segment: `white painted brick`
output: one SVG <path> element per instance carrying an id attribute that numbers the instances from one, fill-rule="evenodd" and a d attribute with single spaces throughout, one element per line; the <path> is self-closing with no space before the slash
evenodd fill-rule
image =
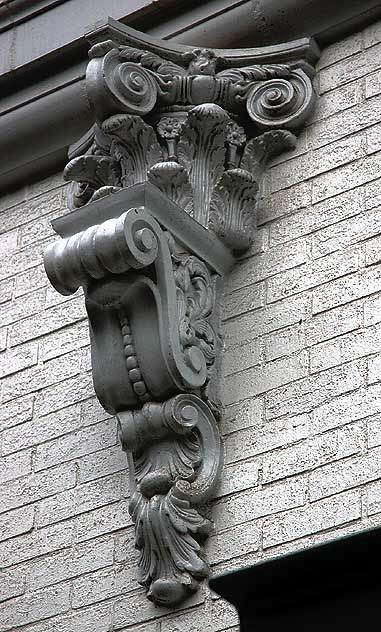
<path id="1" fill-rule="evenodd" d="M 320 58 L 317 64 L 317 69 L 319 73 L 321 70 L 355 54 L 361 52 L 363 41 L 363 33 L 359 32 L 351 35 L 348 37 L 332 44 L 323 50 Z"/>
<path id="2" fill-rule="evenodd" d="M 307 243 L 303 240 L 299 240 L 280 247 L 275 247 L 264 253 L 245 260 L 243 262 L 236 265 L 229 277 L 226 285 L 228 290 L 244 287 L 251 284 L 264 279 L 272 275 L 298 266 L 307 260 Z"/>
<path id="3" fill-rule="evenodd" d="M 217 531 L 261 517 L 262 517 L 296 507 L 304 504 L 306 492 L 306 482 L 302 479 L 295 478 L 288 481 L 273 485 L 260 490 L 239 493 L 227 500 L 221 501 L 215 504 L 214 509 L 215 522 Z"/>
<path id="4" fill-rule="evenodd" d="M 83 298 L 68 300 L 64 305 L 59 305 L 48 309 L 42 314 L 38 314 L 24 320 L 24 321 L 13 326 L 10 331 L 11 344 L 16 345 L 39 336 L 45 335 L 51 332 L 56 331 L 85 318 L 85 310 Z M 21 299 L 25 302 L 25 298 Z"/>
<path id="5" fill-rule="evenodd" d="M 123 501 L 103 507 L 97 509 L 81 515 L 77 519 L 77 541 L 81 542 L 128 527 L 132 524 L 128 509 L 128 501 Z"/>
<path id="6" fill-rule="evenodd" d="M 364 44 L 366 48 L 373 47 L 381 41 L 381 22 L 376 22 L 365 28 L 363 32 L 364 40 Z"/>
<path id="7" fill-rule="evenodd" d="M 377 152 L 381 150 L 381 125 L 379 124 L 371 127 L 366 130 L 366 134 L 367 152 L 369 154 Z"/>
<path id="8" fill-rule="evenodd" d="M 369 182 L 363 187 L 365 196 L 365 208 L 366 210 L 381 206 L 381 187 L 380 189 L 381 182 L 381 178 L 379 178 L 370 182 Z"/>
<path id="9" fill-rule="evenodd" d="M 226 291 L 223 301 L 223 317 L 226 319 L 257 309 L 263 306 L 264 302 L 264 288 L 263 283 L 256 283 L 256 284 L 236 290 L 230 292 Z"/>
<path id="10" fill-rule="evenodd" d="M 36 181 L 28 183 L 26 187 L 26 199 L 31 200 L 36 197 L 42 194 L 51 194 L 53 191 L 61 193 L 62 202 L 64 205 L 66 199 L 63 195 L 68 186 L 68 184 L 63 181 L 62 171 L 58 171 L 57 173 L 51 174 L 47 177 L 41 180 Z"/>
<path id="11" fill-rule="evenodd" d="M 94 391 L 93 381 L 91 374 L 81 375 L 80 381 L 77 377 L 67 379 L 60 383 L 59 389 L 55 384 L 41 391 L 37 397 L 36 404 L 36 411 L 38 415 L 47 415 L 68 405 L 87 399 L 93 395 Z"/>
<path id="12" fill-rule="evenodd" d="M 367 424 L 367 443 L 369 448 L 381 445 L 381 415 L 373 419 L 370 419 Z M 380 407 L 381 409 L 381 404 Z"/>
<path id="13" fill-rule="evenodd" d="M 32 529 L 34 520 L 35 509 L 33 505 L 28 505 L 30 506 L 21 507 L 12 511 L 8 511 L 0 514 L 0 541 L 2 541 L 26 533 Z"/>
<path id="14" fill-rule="evenodd" d="M 313 180 L 312 197 L 312 202 L 315 203 L 326 198 L 337 195 L 342 192 L 347 191 L 355 187 L 375 179 L 378 177 L 381 169 L 381 151 L 366 157 L 318 176 Z"/>
<path id="15" fill-rule="evenodd" d="M 48 586 L 113 564 L 113 541 L 109 539 L 100 541 L 96 540 L 89 543 L 81 544 L 51 554 L 29 562 L 25 567 L 26 585 L 26 590 L 34 590 L 46 587 Z"/>
<path id="16" fill-rule="evenodd" d="M 312 308 L 314 313 L 321 312 L 346 303 L 369 295 L 379 291 L 381 286 L 381 266 L 376 266 L 353 274 L 349 274 L 342 278 L 336 279 L 322 287 L 316 289 L 313 295 L 313 304 Z"/>
<path id="17" fill-rule="evenodd" d="M 62 209 L 60 208 L 45 216 L 28 223 L 19 228 L 20 238 L 20 246 L 23 247 L 28 246 L 48 237 L 56 236 L 52 227 L 51 222 L 61 216 L 62 216 Z"/>
<path id="18" fill-rule="evenodd" d="M 36 526 L 40 527 L 48 525 L 97 508 L 115 501 L 119 500 L 121 495 L 121 483 L 120 474 L 112 476 L 80 485 L 43 500 L 39 504 L 37 508 L 36 521 Z"/>
<path id="19" fill-rule="evenodd" d="M 12 299 L 14 291 L 14 286 L 15 284 L 14 279 L 6 279 L 0 282 L 0 307 L 3 303 L 7 302 L 9 303 Z"/>
<path id="20" fill-rule="evenodd" d="M 307 207 L 311 204 L 312 194 L 312 187 L 311 182 L 302 182 L 288 189 L 276 192 L 272 194 L 265 201 L 258 210 L 258 216 L 257 221 L 259 225 L 291 213 L 298 209 Z"/>
<path id="21" fill-rule="evenodd" d="M 262 310 L 240 316 L 233 320 L 227 322 L 224 326 L 224 330 L 226 345 L 227 349 L 234 346 L 250 341 L 260 335 L 268 333 L 299 322 L 304 319 L 308 311 L 309 307 L 308 297 L 303 295 L 292 297 L 287 300 L 278 302 L 274 305 L 268 305 Z"/>
<path id="22" fill-rule="evenodd" d="M 349 135 L 376 124 L 380 122 L 381 102 L 381 96 L 375 96 L 375 97 L 357 105 L 349 109 L 338 113 L 328 118 L 317 123 L 312 126 L 313 133 L 311 135 L 311 144 L 313 148 L 321 147 Z"/>
<path id="23" fill-rule="evenodd" d="M 111 418 L 111 415 L 105 411 L 96 398 L 93 391 L 92 397 L 88 399 L 80 404 L 81 412 L 81 417 L 83 426 L 92 425 L 101 421 Z"/>
<path id="24" fill-rule="evenodd" d="M 312 433 L 317 433 L 325 431 L 381 412 L 381 385 L 377 384 L 366 388 L 361 388 L 354 393 L 344 394 L 339 397 L 327 401 L 314 409 L 311 423 L 311 429 Z M 314 378 L 318 380 L 319 376 Z"/>
<path id="25" fill-rule="evenodd" d="M 54 209 L 58 209 L 61 207 L 62 199 L 62 192 L 58 190 L 34 198 L 3 211 L 0 215 L 0 232 L 5 232 L 24 224 L 49 213 Z"/>
<path id="26" fill-rule="evenodd" d="M 95 632 L 108 632 L 111 628 L 111 604 L 101 604 L 62 615 L 55 616 L 55 617 L 38 623 L 23 629 L 23 632 Z"/>
<path id="27" fill-rule="evenodd" d="M 330 67 L 323 69 L 320 73 L 320 85 L 322 94 L 335 87 L 343 85 L 370 73 L 377 69 L 381 66 L 381 46 L 376 46 L 372 49 L 367 49 L 363 52 L 352 56 Z"/>
<path id="28" fill-rule="evenodd" d="M 115 545 L 114 556 L 115 562 L 129 562 L 130 559 L 135 546 L 135 531 L 133 526 L 131 526 L 122 533 L 116 534 L 114 538 L 115 540 Z"/>
<path id="29" fill-rule="evenodd" d="M 17 323 L 15 327 L 21 326 L 21 320 L 39 312 L 43 307 L 45 299 L 45 287 L 31 292 L 25 297 L 16 298 L 12 301 L 6 303 L 0 304 L 0 322 L 4 325 L 13 323 Z M 33 335 L 28 339 L 31 339 L 35 336 Z"/>
<path id="30" fill-rule="evenodd" d="M 235 463 L 224 468 L 222 475 L 220 484 L 214 496 L 216 499 L 226 495 L 246 489 L 254 487 L 259 483 L 259 473 L 260 465 L 259 461 L 252 460 L 239 463 Z M 249 455 L 242 454 L 242 444 L 240 458 L 244 458 Z"/>
<path id="31" fill-rule="evenodd" d="M 19 204 L 26 199 L 26 187 L 23 185 L 18 188 L 12 191 L 3 194 L 0 198 L 0 210 L 3 212 Z"/>
<path id="32" fill-rule="evenodd" d="M 312 244 L 312 257 L 317 258 L 326 255 L 332 252 L 371 237 L 381 231 L 381 210 L 377 208 L 368 211 L 358 216 L 346 220 L 317 232 L 313 237 Z"/>
<path id="33" fill-rule="evenodd" d="M 263 397 L 256 397 L 225 408 L 223 412 L 220 427 L 222 434 L 228 434 L 247 427 L 253 426 L 257 426 L 262 422 L 264 415 L 264 402 Z"/>
<path id="34" fill-rule="evenodd" d="M 381 380 L 381 356 L 380 354 L 374 357 L 368 359 L 368 384 L 372 384 Z M 377 350 L 380 351 L 380 345 Z"/>
<path id="35" fill-rule="evenodd" d="M 75 466 L 72 462 L 50 469 L 46 472 L 37 473 L 33 473 L 15 480 L 3 484 L 0 488 L 0 506 L 3 511 L 15 508 L 27 503 L 31 503 L 56 493 L 60 491 L 74 486 L 75 482 Z"/>
<path id="36" fill-rule="evenodd" d="M 368 241 L 365 246 L 365 258 L 366 262 L 365 265 L 368 266 L 376 264 L 381 262 L 381 235 L 380 235 Z M 381 214 L 381 210 L 379 210 L 380 215 Z M 381 282 L 380 284 L 380 290 L 381 288 Z"/>
<path id="37" fill-rule="evenodd" d="M 115 602 L 114 607 L 114 628 L 119 629 L 124 627 L 138 624 L 168 614 L 173 614 L 174 610 L 156 606 L 147 599 L 145 592 L 142 591 L 125 597 L 125 598 Z M 177 607 L 178 611 L 202 602 L 204 598 L 201 591 L 199 591 L 183 604 Z"/>
<path id="38" fill-rule="evenodd" d="M 281 387 L 266 395 L 266 414 L 268 419 L 279 417 L 285 415 L 297 415 L 306 412 L 312 411 L 317 407 L 329 401 L 334 397 L 347 392 L 355 390 L 364 384 L 365 380 L 361 367 L 354 363 L 334 368 Z"/>
<path id="39" fill-rule="evenodd" d="M 14 293 L 16 298 L 32 292 L 45 287 L 47 284 L 47 280 L 46 273 L 42 262 L 36 266 L 24 272 L 19 273 L 14 280 L 15 284 L 15 288 Z"/>
<path id="40" fill-rule="evenodd" d="M 225 376 L 228 376 L 242 370 L 250 368 L 259 364 L 261 360 L 261 355 L 259 341 L 254 339 L 237 346 L 231 347 L 227 349 L 224 355 L 223 367 Z"/>
<path id="41" fill-rule="evenodd" d="M 82 424 L 79 404 L 62 409 L 44 417 L 36 417 L 32 420 L 4 431 L 2 449 L 3 454 L 11 453 L 32 446 L 36 445 L 79 429 Z"/>
<path id="42" fill-rule="evenodd" d="M 132 559 L 129 565 L 124 564 L 120 567 L 107 568 L 87 575 L 78 579 L 73 581 L 73 593 L 72 604 L 74 608 L 79 608 L 100 601 L 125 594 L 138 587 L 137 576 L 138 572 L 137 565 L 137 559 Z M 137 558 L 137 553 L 133 557 Z"/>
<path id="43" fill-rule="evenodd" d="M 185 629 L 188 632 L 198 632 L 202 629 L 205 632 L 216 632 L 224 630 L 238 624 L 238 616 L 235 608 L 224 600 L 219 599 L 211 602 L 196 610 L 187 612 L 186 614 L 169 618 L 165 620 L 161 623 L 161 632 L 184 632 Z"/>
<path id="44" fill-rule="evenodd" d="M 90 453 L 116 444 L 116 422 L 113 418 L 98 424 L 54 440 L 45 443 L 37 447 L 35 462 L 35 470 L 38 471 L 42 469 L 48 468 L 59 463 L 63 463 Z"/>
<path id="45" fill-rule="evenodd" d="M 381 511 L 381 481 L 378 481 L 368 486 L 367 491 L 367 512 L 369 516 L 380 513 Z M 378 467 L 378 476 L 380 476 L 380 470 Z"/>
<path id="46" fill-rule="evenodd" d="M 2 262 L 2 266 L 0 269 L 0 279 L 4 279 L 18 273 L 23 272 L 41 263 L 42 253 L 47 244 L 45 241 L 44 243 L 40 243 L 9 254 Z"/>
<path id="47" fill-rule="evenodd" d="M 342 138 L 330 144 L 306 154 L 297 157 L 292 160 L 273 167 L 271 172 L 272 182 L 272 187 L 274 191 L 286 188 L 304 180 L 311 178 L 363 157 L 366 155 L 366 137 L 364 132 L 347 137 Z"/>
<path id="48" fill-rule="evenodd" d="M 294 443 L 307 438 L 309 425 L 309 419 L 307 415 L 302 415 L 279 420 L 269 421 L 261 424 L 254 422 L 253 427 L 240 430 L 227 436 L 225 440 L 226 462 L 231 463 L 270 451 L 283 446 Z"/>
<path id="49" fill-rule="evenodd" d="M 19 568 L 12 568 L 0 572 L 0 602 L 1 602 L 20 595 L 23 594 L 24 590 L 25 579 L 22 570 Z"/>
<path id="50" fill-rule="evenodd" d="M 328 339 L 336 337 L 359 328 L 362 323 L 362 304 L 358 302 L 338 307 L 329 311 L 316 314 L 309 320 L 305 322 L 305 341 L 307 346 L 313 345 Z"/>
<path id="51" fill-rule="evenodd" d="M 273 333 L 265 338 L 265 351 L 266 361 L 268 362 L 283 356 L 288 356 L 301 350 L 306 346 L 305 341 L 304 327 L 298 323 L 295 325 Z"/>
<path id="52" fill-rule="evenodd" d="M 0 353 L 0 379 L 7 376 L 32 366 L 36 364 L 38 359 L 38 343 L 33 343 L 20 346 L 16 349 L 9 350 L 5 353 Z"/>
<path id="53" fill-rule="evenodd" d="M 361 456 L 347 459 L 341 462 L 330 464 L 316 470 L 310 474 L 309 479 L 310 500 L 314 501 L 323 497 L 344 491 L 376 479 L 381 477 L 381 450 L 376 448 Z"/>
<path id="54" fill-rule="evenodd" d="M 206 545 L 206 554 L 210 564 L 216 564 L 220 562 L 251 553 L 259 549 L 261 541 L 261 531 L 256 521 L 251 521 L 224 531 L 209 538 Z"/>
<path id="55" fill-rule="evenodd" d="M 11 456 L 2 457 L 0 461 L 0 484 L 1 484 L 26 475 L 31 472 L 32 462 L 32 455 L 30 450 L 19 452 Z"/>
<path id="56" fill-rule="evenodd" d="M 363 448 L 364 440 L 361 426 L 350 426 L 343 429 L 314 437 L 301 443 L 267 455 L 263 458 L 263 482 L 265 483 L 299 474 L 304 471 L 319 467 L 331 461 L 338 460 L 359 452 Z"/>
<path id="57" fill-rule="evenodd" d="M 0 626 L 3 631 L 9 630 L 42 619 L 48 618 L 68 610 L 70 606 L 70 585 L 62 585 L 35 592 L 26 594 L 21 597 L 17 597 L 5 603 L 0 610 Z"/>
<path id="58" fill-rule="evenodd" d="M 0 431 L 18 425 L 31 419 L 33 414 L 33 406 L 34 400 L 33 396 L 19 398 L 10 402 L 0 405 Z"/>
<path id="59" fill-rule="evenodd" d="M 73 525 L 66 523 L 54 525 L 43 529 L 35 530 L 30 533 L 16 537 L 0 543 L 0 559 L 3 567 L 8 567 L 21 562 L 38 557 L 56 550 L 60 550 L 71 545 L 73 538 Z"/>
<path id="60" fill-rule="evenodd" d="M 331 340 L 318 345 L 310 350 L 311 370 L 312 373 L 326 369 L 360 357 L 375 353 L 381 348 L 381 324 L 377 325 L 339 336 Z"/>
<path id="61" fill-rule="evenodd" d="M 6 401 L 22 395 L 31 393 L 66 379 L 74 375 L 78 375 L 81 370 L 81 361 L 83 360 L 84 354 L 76 350 L 60 357 L 32 367 L 14 375 L 9 376 L 3 379 L 3 387 L 2 400 Z"/>
<path id="62" fill-rule="evenodd" d="M 337 113 L 350 108 L 357 104 L 360 100 L 361 94 L 361 86 L 360 81 L 357 81 L 333 90 L 325 94 L 318 96 L 315 108 L 312 116 L 306 124 L 309 125 L 325 119 Z"/>
<path id="63" fill-rule="evenodd" d="M 285 218 L 280 219 L 271 224 L 270 229 L 270 245 L 276 245 L 311 233 L 319 229 L 333 225 L 349 217 L 358 215 L 364 208 L 364 200 L 365 192 L 364 187 L 359 187 L 355 189 L 322 201 Z"/>
<path id="64" fill-rule="evenodd" d="M 370 98 L 377 95 L 381 93 L 381 69 L 365 77 L 366 84 L 365 91 L 366 98 Z"/>
<path id="65" fill-rule="evenodd" d="M 12 252 L 16 251 L 18 248 L 18 240 L 19 230 L 14 230 L 0 235 L 0 254 L 1 258 L 8 256 Z"/>
<path id="66" fill-rule="evenodd" d="M 278 387 L 283 384 L 297 380 L 305 376 L 308 371 L 308 357 L 306 352 L 303 352 L 298 355 L 279 359 L 260 367 L 257 367 L 236 373 L 226 378 L 224 392 L 224 401 L 226 405 L 251 397 Z"/>
<path id="67" fill-rule="evenodd" d="M 43 362 L 88 345 L 90 344 L 89 335 L 89 327 L 88 322 L 84 320 L 74 324 L 66 328 L 52 333 L 48 335 L 40 341 L 40 358 Z"/>
<path id="68" fill-rule="evenodd" d="M 358 269 L 358 253 L 354 250 L 343 252 L 336 252 L 294 269 L 282 273 L 268 280 L 268 301 L 273 302 L 311 288 L 317 287 L 341 276 L 344 276 Z"/>
<path id="69" fill-rule="evenodd" d="M 360 492 L 351 490 L 350 492 L 345 492 L 317 502 L 304 508 L 291 511 L 282 516 L 278 516 L 265 521 L 263 528 L 263 546 L 265 548 L 289 541 L 314 533 L 356 520 L 361 517 L 361 501 Z"/>
<path id="70" fill-rule="evenodd" d="M 121 445 L 119 443 L 116 445 L 82 457 L 78 460 L 79 468 L 79 480 L 81 483 L 86 482 L 114 473 L 121 471 L 125 471 L 127 468 L 127 460 L 125 452 L 122 449 Z"/>

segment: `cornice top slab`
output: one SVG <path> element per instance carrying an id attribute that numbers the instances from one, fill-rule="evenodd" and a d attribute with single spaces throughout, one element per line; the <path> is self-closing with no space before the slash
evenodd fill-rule
<path id="1" fill-rule="evenodd" d="M 320 56 L 320 50 L 313 38 L 302 38 L 293 41 L 264 47 L 246 48 L 211 48 L 217 58 L 221 58 L 225 67 L 250 65 L 248 64 L 285 63 L 301 60 L 314 65 Z M 90 44 L 94 45 L 109 39 L 120 45 L 136 47 L 156 54 L 175 63 L 182 63 L 184 56 L 194 51 L 196 47 L 187 45 L 177 44 L 173 42 L 155 38 L 136 30 L 109 17 L 103 21 L 98 22 L 90 32 L 86 33 L 86 37 Z"/>

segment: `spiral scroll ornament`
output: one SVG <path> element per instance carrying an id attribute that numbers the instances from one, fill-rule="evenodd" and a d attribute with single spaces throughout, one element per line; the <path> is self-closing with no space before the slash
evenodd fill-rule
<path id="1" fill-rule="evenodd" d="M 90 61 L 87 72 L 87 88 L 91 99 L 95 105 L 97 117 L 100 121 L 114 113 L 126 113 L 143 116 L 149 113 L 156 104 L 158 92 L 157 85 L 152 73 L 136 63 L 130 62 L 121 63 L 119 49 L 112 49 L 102 59 L 96 58 Z"/>
<path id="2" fill-rule="evenodd" d="M 246 103 L 248 114 L 260 130 L 279 128 L 286 129 L 297 129 L 302 125 L 312 111 L 314 100 L 314 95 L 311 80 L 302 70 L 295 70 L 289 78 L 276 78 L 254 85 L 248 93 Z"/>

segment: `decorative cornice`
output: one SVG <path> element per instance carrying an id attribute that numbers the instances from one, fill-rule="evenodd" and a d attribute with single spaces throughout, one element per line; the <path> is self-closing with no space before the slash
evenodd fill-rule
<path id="1" fill-rule="evenodd" d="M 233 266 L 235 255 L 249 248 L 255 232 L 255 210 L 263 172 L 268 158 L 294 146 L 296 133 L 310 114 L 314 100 L 311 82 L 314 45 L 305 41 L 265 49 L 219 50 L 174 46 L 123 27 L 115 40 L 100 41 L 96 32 L 87 71 L 87 89 L 97 122 L 76 149 L 64 172 L 67 180 L 74 181 L 67 199 L 71 212 L 53 225 L 62 238 L 45 253 L 45 267 L 52 285 L 63 294 L 70 294 L 83 286 L 90 325 L 94 383 L 97 396 L 105 409 L 118 416 L 121 442 L 127 452 L 131 481 L 130 512 L 136 528 L 136 545 L 140 552 L 140 581 L 147 589 L 149 598 L 161 605 L 173 605 L 184 599 L 209 572 L 201 546 L 212 525 L 205 508 L 218 483 L 223 461 L 217 422 L 221 413 L 222 347 L 220 319 L 223 279 Z"/>

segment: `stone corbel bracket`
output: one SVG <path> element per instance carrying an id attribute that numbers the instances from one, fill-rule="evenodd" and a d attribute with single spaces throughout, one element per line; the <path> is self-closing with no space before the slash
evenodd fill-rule
<path id="1" fill-rule="evenodd" d="M 121 443 L 127 453 L 131 483 L 130 513 L 136 529 L 136 546 L 140 551 L 140 581 L 147 589 L 149 598 L 161 605 L 175 605 L 185 598 L 209 572 L 201 547 L 212 526 L 207 507 L 221 476 L 222 455 L 218 424 L 221 407 L 221 378 L 222 346 L 220 311 L 224 276 L 233 268 L 235 256 L 250 247 L 255 231 L 255 213 L 261 178 L 267 159 L 295 145 L 294 132 L 300 129 L 312 110 L 314 100 L 311 79 L 318 50 L 309 39 L 263 49 L 231 50 L 193 49 L 156 40 L 111 21 L 88 36 L 92 44 L 87 75 L 87 91 L 94 110 L 95 125 L 73 148 L 64 176 L 71 181 L 68 198 L 69 213 L 53 224 L 61 238 L 45 252 L 45 267 L 52 285 L 63 294 L 72 294 L 82 285 L 90 324 L 94 386 L 99 400 L 106 410 L 118 416 Z"/>

